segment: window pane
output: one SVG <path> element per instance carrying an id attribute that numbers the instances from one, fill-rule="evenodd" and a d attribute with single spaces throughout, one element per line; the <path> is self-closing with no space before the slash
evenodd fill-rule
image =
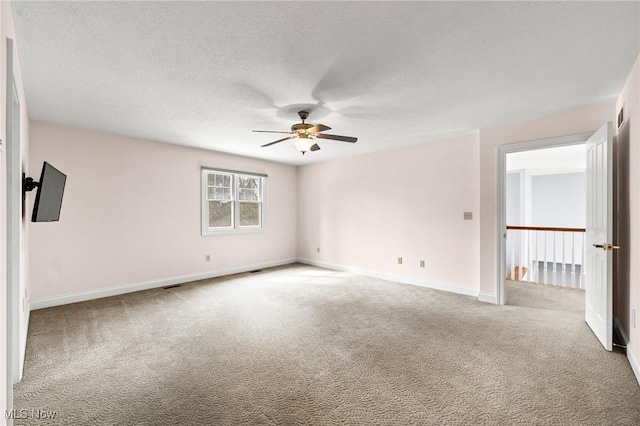
<path id="1" fill-rule="evenodd" d="M 207 185 L 212 186 L 215 184 L 215 177 L 216 175 L 212 173 L 208 173 L 210 174 L 207 174 Z"/>
<path id="2" fill-rule="evenodd" d="M 218 174 L 216 177 L 215 182 L 215 186 L 219 187 L 223 187 L 230 188 L 231 186 L 231 176 L 229 175 Z"/>
<path id="3" fill-rule="evenodd" d="M 215 190 L 215 195 L 214 199 L 216 200 L 225 201 L 229 201 L 232 199 L 231 196 L 231 189 L 229 188 L 214 188 Z"/>
<path id="4" fill-rule="evenodd" d="M 208 185 L 207 190 L 207 198 L 208 200 L 212 200 L 215 199 L 215 188 L 213 187 L 209 187 Z"/>
<path id="5" fill-rule="evenodd" d="M 247 177 L 239 176 L 238 181 L 239 188 L 238 195 L 240 201 L 260 201 L 260 179 L 253 177 Z"/>
<path id="6" fill-rule="evenodd" d="M 261 216 L 260 212 L 261 208 L 261 203 L 245 203 L 239 202 L 240 226 L 261 226 Z"/>
<path id="7" fill-rule="evenodd" d="M 246 177 L 240 176 L 239 179 L 239 186 L 240 188 L 253 189 L 257 189 L 258 185 L 258 178 L 252 177 Z"/>
<path id="8" fill-rule="evenodd" d="M 239 196 L 239 201 L 260 201 L 259 197 L 258 192 L 253 190 L 254 189 L 240 189 L 239 191 L 238 198 Z"/>
<path id="9" fill-rule="evenodd" d="M 209 201 L 209 228 L 232 227 L 232 219 L 233 215 L 232 210 L 232 203 L 224 203 L 217 201 Z"/>

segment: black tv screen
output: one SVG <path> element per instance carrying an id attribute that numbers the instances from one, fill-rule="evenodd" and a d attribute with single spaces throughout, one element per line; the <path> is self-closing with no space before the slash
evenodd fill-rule
<path id="1" fill-rule="evenodd" d="M 32 217 L 32 222 L 50 222 L 59 220 L 64 189 L 66 181 L 66 175 L 61 172 L 46 162 L 44 161 L 37 192 Z"/>

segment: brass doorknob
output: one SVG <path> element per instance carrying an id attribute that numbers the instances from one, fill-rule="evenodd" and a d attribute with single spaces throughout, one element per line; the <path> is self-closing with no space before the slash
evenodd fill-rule
<path id="1" fill-rule="evenodd" d="M 593 247 L 598 248 L 600 248 L 606 251 L 617 250 L 618 250 L 622 247 L 616 245 L 610 244 L 612 243 L 609 243 L 605 244 L 593 244 Z"/>

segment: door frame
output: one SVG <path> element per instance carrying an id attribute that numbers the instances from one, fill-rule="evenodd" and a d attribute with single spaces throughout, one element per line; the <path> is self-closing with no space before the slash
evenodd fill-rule
<path id="1" fill-rule="evenodd" d="M 496 230 L 497 260 L 496 269 L 498 279 L 496 297 L 498 305 L 506 305 L 506 276 L 504 271 L 506 270 L 506 225 L 506 156 L 510 153 L 565 146 L 575 145 L 585 143 L 592 136 L 594 132 L 558 137 L 520 142 L 498 146 L 496 150 L 496 171 L 497 175 L 496 182 Z"/>
<path id="2" fill-rule="evenodd" d="M 22 159 L 20 129 L 20 102 L 14 74 L 15 59 L 14 54 L 14 44 L 12 39 L 6 38 L 7 57 L 6 61 L 6 112 L 5 116 L 6 142 L 6 195 L 7 199 L 6 212 L 6 234 L 7 240 L 6 255 L 7 259 L 6 284 L 6 383 L 7 411 L 13 408 L 13 385 L 19 381 L 22 375 L 20 358 L 21 312 L 21 275 L 22 261 Z"/>

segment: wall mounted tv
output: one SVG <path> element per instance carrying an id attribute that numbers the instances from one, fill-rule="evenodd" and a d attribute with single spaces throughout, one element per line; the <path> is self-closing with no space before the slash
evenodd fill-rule
<path id="1" fill-rule="evenodd" d="M 32 178 L 26 178 L 24 191 L 30 191 L 37 187 L 37 191 L 32 216 L 32 222 L 45 222 L 58 221 L 60 217 L 61 207 L 66 179 L 66 175 L 61 172 L 47 162 L 44 162 L 39 182 L 34 182 Z"/>

